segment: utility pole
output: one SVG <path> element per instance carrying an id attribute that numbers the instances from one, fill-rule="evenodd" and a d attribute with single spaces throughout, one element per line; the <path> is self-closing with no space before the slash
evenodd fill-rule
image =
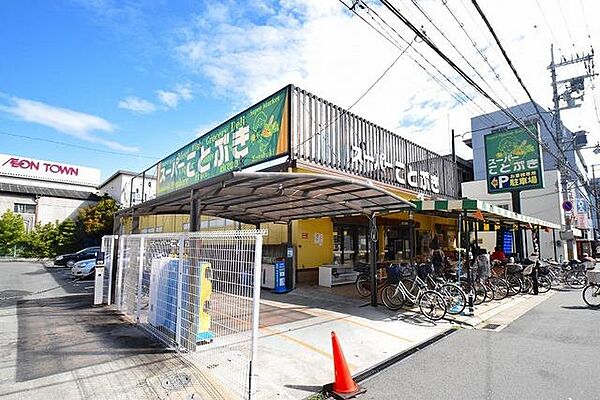
<path id="1" fill-rule="evenodd" d="M 569 60 L 564 57 L 557 63 L 555 63 L 554 56 L 553 45 L 551 45 L 551 63 L 548 68 L 551 72 L 553 93 L 555 137 L 559 149 L 559 153 L 564 155 L 567 148 L 560 116 L 560 111 L 579 107 L 582 105 L 575 103 L 579 100 L 583 100 L 585 79 L 595 76 L 593 59 L 594 53 L 592 48 L 589 54 L 580 56 L 579 54 Z M 558 81 L 556 72 L 557 68 L 579 63 L 583 63 L 585 68 L 585 74 L 570 78 Z M 561 186 L 563 193 L 563 201 L 569 200 L 569 196 L 567 186 L 569 178 L 577 183 L 577 177 L 572 177 L 567 169 L 566 164 L 568 160 L 565 155 L 565 159 L 563 163 L 558 163 L 558 168 L 561 175 Z M 573 240 L 568 240 L 568 251 L 570 258 L 574 255 Z M 571 218 L 565 215 L 565 223 L 567 231 L 571 230 Z M 559 95 L 559 85 L 563 85 L 565 88 L 565 92 Z M 566 106 L 561 108 L 560 101 L 566 102 Z"/>

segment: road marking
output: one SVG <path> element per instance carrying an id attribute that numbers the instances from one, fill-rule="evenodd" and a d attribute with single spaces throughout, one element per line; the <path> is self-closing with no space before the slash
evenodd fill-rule
<path id="1" fill-rule="evenodd" d="M 270 333 L 270 336 L 277 336 L 288 341 L 295 343 L 312 351 L 330 359 L 333 359 L 332 355 L 314 346 L 313 345 L 302 340 L 286 334 L 287 333 L 268 327 L 260 328 Z M 349 367 L 354 370 L 358 369 L 358 367 L 350 362 L 347 363 Z"/>

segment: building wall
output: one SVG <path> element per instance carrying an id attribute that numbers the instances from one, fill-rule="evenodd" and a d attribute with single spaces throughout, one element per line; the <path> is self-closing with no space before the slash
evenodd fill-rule
<path id="1" fill-rule="evenodd" d="M 293 238 L 293 244 L 296 249 L 297 255 L 297 269 L 313 268 L 325 264 L 331 264 L 333 261 L 333 224 L 331 218 L 322 218 L 320 219 L 313 219 L 294 221 L 292 226 Z"/>
<path id="2" fill-rule="evenodd" d="M 14 204 L 25 204 L 34 206 L 36 205 L 35 196 L 31 195 L 22 194 L 0 193 L 0 215 L 4 213 L 9 210 L 14 212 Z M 26 230 L 28 231 L 32 229 L 35 224 L 36 216 L 30 213 L 24 214 L 19 213 L 24 219 Z"/>
<path id="3" fill-rule="evenodd" d="M 38 216 L 37 223 L 44 224 L 64 221 L 66 219 L 76 219 L 80 209 L 95 203 L 96 202 L 91 201 L 71 199 L 50 197 L 43 197 L 43 196 L 38 199 L 37 214 Z"/>
<path id="4" fill-rule="evenodd" d="M 144 201 L 149 200 L 155 197 L 156 184 L 156 180 L 148 178 L 144 180 L 140 177 L 135 177 L 129 174 L 119 174 L 113 179 L 97 189 L 100 195 L 106 194 L 114 199 L 125 208 L 131 207 L 131 199 L 135 205 L 142 201 L 142 191 L 144 196 Z M 133 186 L 133 197 L 131 194 L 131 189 Z"/>

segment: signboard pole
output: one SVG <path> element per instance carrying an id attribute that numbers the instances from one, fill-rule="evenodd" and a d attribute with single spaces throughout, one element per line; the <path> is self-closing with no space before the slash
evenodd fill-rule
<path id="1" fill-rule="evenodd" d="M 553 227 L 552 231 L 553 239 L 553 243 L 554 257 L 555 261 L 558 261 L 557 249 L 556 236 L 556 231 Z"/>
<path id="2" fill-rule="evenodd" d="M 515 234 L 515 243 L 516 251 L 520 259 L 524 259 L 523 246 L 523 237 L 521 227 L 519 223 L 517 230 Z M 511 191 L 512 202 L 512 206 L 513 212 L 517 213 L 521 213 L 520 191 Z"/>

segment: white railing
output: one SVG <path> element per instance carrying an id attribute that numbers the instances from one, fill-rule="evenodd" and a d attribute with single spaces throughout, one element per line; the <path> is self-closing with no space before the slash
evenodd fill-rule
<path id="1" fill-rule="evenodd" d="M 256 358 L 257 349 L 260 288 L 260 273 L 264 230 L 241 230 L 237 231 L 125 235 L 119 236 L 116 275 L 115 305 L 120 311 L 167 345 L 183 354 L 214 386 L 226 398 L 250 399 L 256 391 L 252 369 L 252 361 Z"/>

